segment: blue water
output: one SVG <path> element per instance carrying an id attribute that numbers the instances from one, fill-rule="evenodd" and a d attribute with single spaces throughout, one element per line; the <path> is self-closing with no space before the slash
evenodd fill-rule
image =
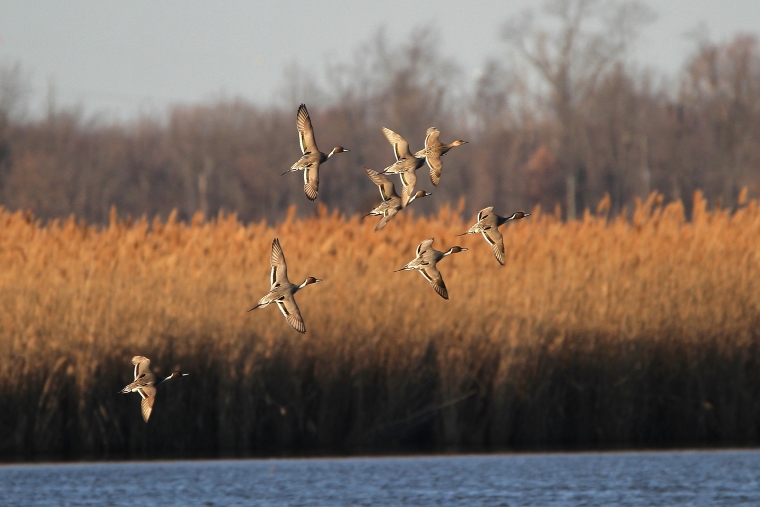
<path id="1" fill-rule="evenodd" d="M 349 506 L 685 506 L 760 506 L 760 451 L 594 453 L 380 458 L 141 462 L 0 466 L 0 505 L 9 506 Z"/>

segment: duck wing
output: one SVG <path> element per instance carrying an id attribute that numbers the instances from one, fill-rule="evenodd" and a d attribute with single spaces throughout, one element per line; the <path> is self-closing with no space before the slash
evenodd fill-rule
<path id="1" fill-rule="evenodd" d="M 310 117 L 305 104 L 300 104 L 297 114 L 297 127 L 299 135 L 299 142 L 301 147 L 302 153 L 310 152 L 314 153 L 318 152 L 312 125 L 310 119 Z"/>
<path id="2" fill-rule="evenodd" d="M 499 230 L 495 227 L 491 227 L 485 230 L 482 230 L 482 234 L 485 239 L 490 245 L 494 255 L 501 265 L 505 265 L 505 254 L 503 240 L 503 236 Z"/>
<path id="3" fill-rule="evenodd" d="M 405 207 L 408 203 L 411 197 L 414 193 L 414 188 L 416 184 L 417 179 L 415 171 L 400 172 L 399 175 L 403 186 L 402 189 L 402 207 Z"/>
<path id="4" fill-rule="evenodd" d="M 383 127 L 382 129 L 384 134 L 393 147 L 396 160 L 399 160 L 403 158 L 410 158 L 414 156 L 410 151 L 408 142 L 398 134 L 387 128 Z"/>
<path id="5" fill-rule="evenodd" d="M 376 232 L 381 229 L 398 213 L 399 209 L 398 207 L 388 207 L 384 212 L 383 216 L 378 223 L 375 229 Z"/>
<path id="6" fill-rule="evenodd" d="M 425 148 L 428 148 L 439 145 L 441 144 L 439 140 L 440 131 L 435 127 L 431 127 L 427 129 L 426 136 L 424 144 L 425 144 Z"/>
<path id="7" fill-rule="evenodd" d="M 275 238 L 272 243 L 272 247 L 270 257 L 271 272 L 270 273 L 270 290 L 274 290 L 276 285 L 282 286 L 290 284 L 287 273 L 287 267 L 284 254 L 278 238 Z"/>
<path id="8" fill-rule="evenodd" d="M 153 388 L 153 393 L 143 398 L 141 402 L 141 411 L 143 419 L 147 423 L 149 419 L 152 412 L 155 399 L 155 388 Z"/>
<path id="9" fill-rule="evenodd" d="M 374 184 L 378 186 L 383 200 L 386 201 L 397 195 L 396 193 L 394 184 L 386 177 L 379 173 L 369 168 L 364 168 L 365 172 Z"/>
<path id="10" fill-rule="evenodd" d="M 434 238 L 430 238 L 430 239 L 425 240 L 419 244 L 416 250 L 416 256 L 418 257 L 423 253 L 432 248 L 432 243 L 434 242 Z"/>
<path id="11" fill-rule="evenodd" d="M 284 296 L 276 301 L 278 307 L 290 325 L 296 330 L 301 333 L 305 333 L 306 331 L 305 325 L 299 309 L 292 294 L 289 294 Z"/>
<path id="12" fill-rule="evenodd" d="M 317 198 L 319 182 L 319 163 L 315 163 L 305 168 L 304 175 L 304 192 L 308 199 L 313 201 Z"/>
<path id="13" fill-rule="evenodd" d="M 134 356 L 132 359 L 132 364 L 135 365 L 134 372 L 134 380 L 137 380 L 141 375 L 151 373 L 149 366 L 151 361 L 146 357 L 142 356 Z"/>
<path id="14" fill-rule="evenodd" d="M 419 271 L 422 275 L 430 284 L 433 289 L 444 299 L 448 299 L 448 292 L 440 272 L 435 265 L 428 265 L 419 269 Z"/>
<path id="15" fill-rule="evenodd" d="M 493 209 L 493 206 L 490 206 L 483 209 L 478 213 L 477 217 L 477 221 L 479 222 L 483 219 L 488 217 L 492 213 Z"/>
<path id="16" fill-rule="evenodd" d="M 442 161 L 439 153 L 435 151 L 432 151 L 426 154 L 425 158 L 430 170 L 430 179 L 433 185 L 437 186 L 440 180 L 441 175 L 442 171 Z"/>

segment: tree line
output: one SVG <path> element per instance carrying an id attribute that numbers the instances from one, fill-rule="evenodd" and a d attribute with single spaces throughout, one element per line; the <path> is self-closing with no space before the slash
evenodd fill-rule
<path id="1" fill-rule="evenodd" d="M 395 160 L 380 128 L 385 125 L 405 137 L 414 150 L 421 148 L 427 126 L 439 127 L 443 143 L 462 138 L 470 143 L 445 158 L 442 183 L 434 188 L 422 172 L 418 184 L 435 195 L 414 205 L 416 212 L 429 213 L 445 202 L 457 203 L 463 197 L 467 214 L 492 204 L 501 212 L 529 210 L 538 205 L 573 219 L 608 195 L 611 213 L 631 208 L 635 200 L 657 190 L 667 200 L 683 199 L 688 213 L 694 191 L 700 188 L 711 205 L 734 207 L 744 186 L 752 196 L 760 195 L 760 48 L 754 35 L 741 34 L 723 43 L 696 37 L 693 50 L 677 76 L 666 76 L 630 63 L 626 51 L 653 16 L 637 2 L 602 3 L 595 0 L 551 0 L 544 5 L 540 19 L 528 13 L 506 21 L 501 34 L 510 58 L 488 61 L 473 85 L 466 83 L 460 66 L 440 53 L 434 29 L 417 30 L 407 41 L 393 45 L 381 30 L 357 50 L 353 59 L 329 65 L 322 76 L 294 66 L 287 70 L 280 103 L 261 107 L 237 98 L 208 103 L 171 106 L 164 117 L 145 115 L 126 122 L 105 121 L 75 108 L 50 107 L 42 118 L 28 118 L 22 114 L 26 94 L 23 69 L 17 64 L 0 66 L 0 205 L 10 210 L 29 210 L 44 220 L 72 215 L 93 223 L 107 223 L 111 206 L 121 215 L 166 217 L 175 208 L 182 219 L 232 210 L 244 221 L 279 221 L 289 206 L 296 203 L 300 214 L 312 213 L 316 206 L 304 198 L 299 174 L 281 175 L 300 155 L 295 126 L 296 109 L 301 101 L 308 104 L 321 149 L 342 145 L 352 152 L 334 159 L 323 168 L 319 201 L 346 214 L 367 213 L 379 197 L 362 168 L 381 170 Z M 551 25 L 541 25 L 535 20 L 552 20 Z"/>

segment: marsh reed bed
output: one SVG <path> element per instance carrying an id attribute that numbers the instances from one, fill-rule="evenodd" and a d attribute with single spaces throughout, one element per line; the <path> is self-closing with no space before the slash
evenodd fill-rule
<path id="1" fill-rule="evenodd" d="M 748 200 L 736 210 L 709 209 L 698 194 L 689 221 L 680 202 L 665 205 L 654 195 L 627 216 L 607 217 L 606 203 L 576 222 L 562 222 L 556 215 L 534 210 L 534 216 L 504 227 L 508 263 L 501 268 L 480 236 L 456 237 L 472 220 L 445 206 L 435 217 L 399 216 L 380 233 L 373 232 L 374 220 L 362 221 L 321 210 L 311 218 L 288 218 L 275 226 L 262 223 L 243 224 L 230 214 L 207 221 L 113 220 L 104 228 L 69 220 L 41 224 L 25 213 L 0 212 L 0 454 L 4 458 L 108 456 L 227 455 L 451 449 L 480 449 L 757 443 L 760 430 L 760 203 Z M 280 237 L 295 284 L 310 274 L 326 280 L 297 294 L 308 334 L 292 331 L 275 307 L 246 312 L 268 289 L 269 251 L 274 236 Z M 137 395 L 113 395 L 132 379 L 131 356 L 150 356 L 154 370 L 163 375 L 178 367 L 191 374 L 160 392 L 150 425 L 141 420 Z M 440 250 L 458 243 L 471 251 L 445 259 L 440 265 L 451 299 L 442 300 L 418 273 L 392 273 L 412 258 L 417 243 L 432 236 Z"/>

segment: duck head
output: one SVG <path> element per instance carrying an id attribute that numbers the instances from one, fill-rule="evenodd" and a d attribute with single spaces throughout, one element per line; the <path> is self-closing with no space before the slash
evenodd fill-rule
<path id="1" fill-rule="evenodd" d="M 317 283 L 322 281 L 322 279 L 315 278 L 310 276 L 305 279 L 303 283 L 299 286 L 299 289 L 311 284 Z"/>
<path id="2" fill-rule="evenodd" d="M 468 142 L 466 141 L 460 140 L 456 140 L 451 143 L 453 147 L 454 146 L 460 146 L 464 144 L 468 144 Z"/>
<path id="3" fill-rule="evenodd" d="M 407 203 L 407 205 L 415 199 L 432 195 L 432 193 L 424 191 L 425 190 L 420 190 L 413 194 Z"/>
<path id="4" fill-rule="evenodd" d="M 332 151 L 328 154 L 328 158 L 334 154 L 338 153 L 347 152 L 351 151 L 340 146 L 335 146 Z"/>
<path id="5" fill-rule="evenodd" d="M 514 220 L 523 218 L 528 217 L 532 214 L 528 213 L 520 212 L 516 212 L 510 217 L 509 218 L 510 220 Z"/>
<path id="6" fill-rule="evenodd" d="M 159 376 L 159 380 L 158 384 L 161 384 L 169 380 L 180 377 L 184 376 L 188 376 L 188 374 L 180 371 L 175 371 L 165 378 L 161 380 Z"/>

